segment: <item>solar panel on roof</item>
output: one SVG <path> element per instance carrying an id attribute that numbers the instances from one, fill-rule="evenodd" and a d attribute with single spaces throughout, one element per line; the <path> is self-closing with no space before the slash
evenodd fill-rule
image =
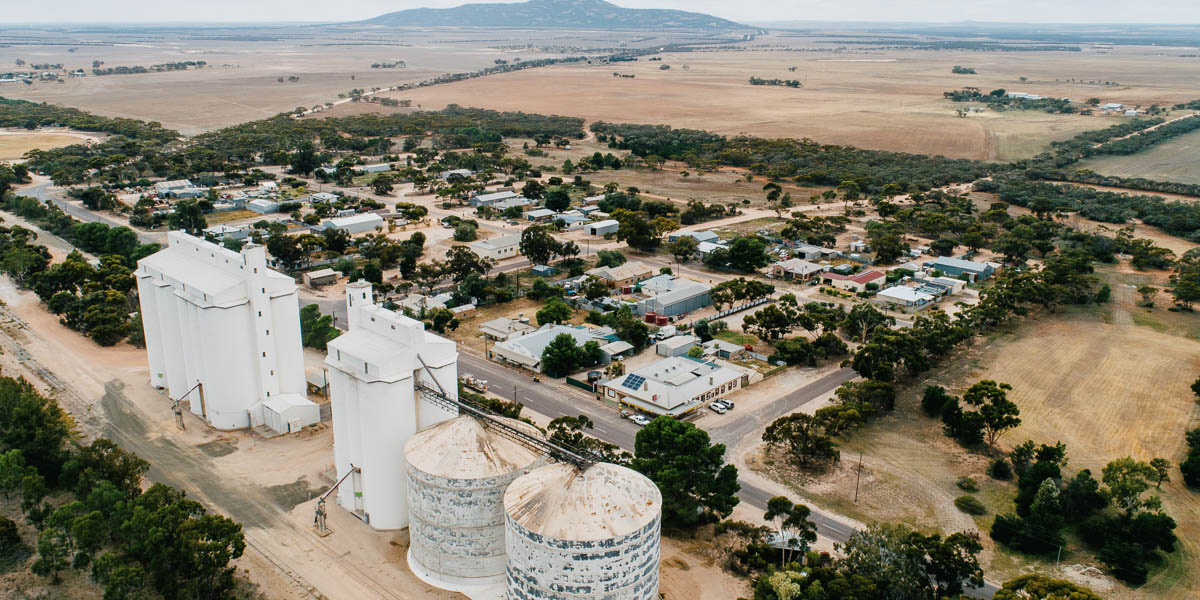
<path id="1" fill-rule="evenodd" d="M 627 388 L 635 390 L 639 389 L 645 382 L 645 378 L 639 375 L 631 374 L 622 382 L 622 385 Z"/>

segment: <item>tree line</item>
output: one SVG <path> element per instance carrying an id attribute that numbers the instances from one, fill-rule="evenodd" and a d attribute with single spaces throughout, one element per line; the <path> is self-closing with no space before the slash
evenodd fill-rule
<path id="1" fill-rule="evenodd" d="M 71 433 L 69 417 L 54 400 L 42 396 L 27 380 L 0 376 L 0 492 L 19 495 L 21 513 L 38 531 L 31 571 L 56 584 L 66 569 L 85 570 L 103 590 L 105 600 L 143 598 L 155 593 L 168 600 L 222 600 L 234 598 L 237 586 L 230 561 L 243 555 L 246 544 L 240 523 L 212 513 L 181 491 L 160 483 L 143 488 L 143 477 L 151 464 L 102 437 L 86 444 Z M 8 554 L 29 555 L 21 538 L 0 534 L 0 547 Z M 13 532 L 12 519 L 0 516 L 0 532 Z"/>

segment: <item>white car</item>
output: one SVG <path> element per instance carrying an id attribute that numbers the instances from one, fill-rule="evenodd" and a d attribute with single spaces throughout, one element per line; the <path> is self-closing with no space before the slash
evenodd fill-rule
<path id="1" fill-rule="evenodd" d="M 711 402 L 709 407 L 712 411 L 718 414 L 723 414 L 728 411 L 728 407 L 721 403 L 717 402 Z"/>
<path id="2" fill-rule="evenodd" d="M 735 406 L 734 403 L 725 399 L 717 399 L 712 404 L 716 405 L 720 405 L 726 410 L 733 410 Z"/>
<path id="3" fill-rule="evenodd" d="M 652 421 L 644 415 L 636 414 L 630 417 L 631 421 L 641 427 L 648 425 Z"/>

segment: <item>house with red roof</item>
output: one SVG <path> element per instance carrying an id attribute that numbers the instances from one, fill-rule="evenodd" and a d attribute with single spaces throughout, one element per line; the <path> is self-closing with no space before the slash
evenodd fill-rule
<path id="1" fill-rule="evenodd" d="M 884 273 L 873 270 L 869 270 L 855 274 L 845 275 L 828 272 L 821 275 L 822 283 L 843 290 L 855 292 L 859 292 L 864 291 L 869 283 L 874 283 L 880 285 L 884 282 L 885 277 Z"/>

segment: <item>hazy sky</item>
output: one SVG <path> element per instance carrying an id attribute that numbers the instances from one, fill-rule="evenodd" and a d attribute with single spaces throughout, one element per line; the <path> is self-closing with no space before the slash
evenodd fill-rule
<path id="1" fill-rule="evenodd" d="M 708 13 L 740 22 L 798 20 L 821 21 L 955 21 L 972 20 L 1013 22 L 1200 23 L 1200 0 L 1154 0 L 1147 2 L 1108 0 L 616 0 L 616 4 L 631 8 L 676 8 Z M 196 22 L 345 21 L 362 19 L 397 10 L 419 7 L 448 7 L 466 3 L 462 0 L 195 0 L 45 0 L 41 2 L 21 2 L 5 0 L 0 22 L 52 22 L 64 23 L 153 21 Z"/>

